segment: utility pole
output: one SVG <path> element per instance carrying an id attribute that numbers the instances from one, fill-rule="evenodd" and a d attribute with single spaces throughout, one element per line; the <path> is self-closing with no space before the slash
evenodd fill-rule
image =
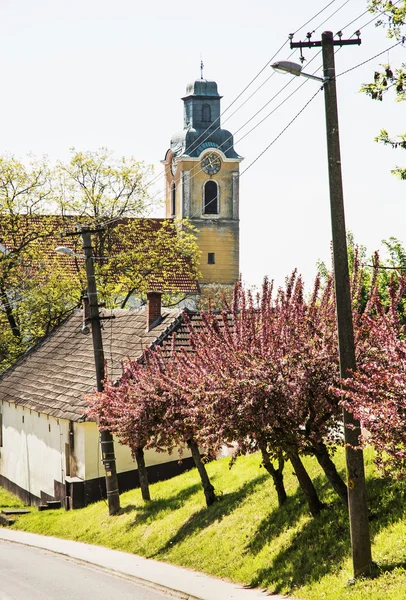
<path id="1" fill-rule="evenodd" d="M 335 73 L 334 47 L 361 43 L 361 39 L 345 40 L 333 40 L 333 32 L 327 31 L 322 34 L 322 41 L 311 41 L 309 35 L 307 42 L 291 42 L 291 48 L 322 47 L 324 78 L 325 110 L 326 118 L 329 177 L 334 272 L 337 323 L 339 348 L 340 376 L 349 379 L 356 366 L 348 260 L 340 153 L 337 100 Z M 350 529 L 354 577 L 367 576 L 372 574 L 373 564 L 372 560 L 364 463 L 362 450 L 354 448 L 359 446 L 360 422 L 347 410 L 343 409 L 344 433 L 346 457 Z"/>
<path id="2" fill-rule="evenodd" d="M 91 234 L 90 230 L 82 229 L 81 233 L 83 245 L 83 249 L 86 260 L 87 290 L 88 295 L 90 316 L 97 384 L 97 391 L 102 392 L 104 388 L 103 383 L 105 376 L 104 359 L 99 308 L 91 242 Z M 109 512 L 110 516 L 116 514 L 120 508 L 120 503 L 113 437 L 109 431 L 100 431 L 100 439 L 102 456 L 102 460 L 105 470 L 106 488 Z"/>

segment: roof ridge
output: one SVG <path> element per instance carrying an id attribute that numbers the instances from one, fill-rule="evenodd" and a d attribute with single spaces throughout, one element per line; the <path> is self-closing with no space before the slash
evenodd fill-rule
<path id="1" fill-rule="evenodd" d="M 174 332 L 183 322 L 183 314 L 188 312 L 188 308 L 182 310 L 179 314 L 168 326 L 161 334 L 162 335 L 158 336 L 154 342 L 150 344 L 150 349 L 153 350 L 158 346 L 162 345 L 166 338 Z"/>

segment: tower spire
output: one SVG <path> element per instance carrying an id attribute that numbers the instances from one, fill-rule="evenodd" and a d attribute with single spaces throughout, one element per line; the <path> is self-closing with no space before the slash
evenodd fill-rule
<path id="1" fill-rule="evenodd" d="M 203 71 L 204 65 L 203 60 L 201 60 L 200 67 L 201 75 L 201 79 L 204 79 L 203 75 Z"/>

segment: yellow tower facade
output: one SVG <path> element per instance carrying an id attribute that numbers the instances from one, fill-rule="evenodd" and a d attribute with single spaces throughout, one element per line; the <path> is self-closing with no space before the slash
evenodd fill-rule
<path id="1" fill-rule="evenodd" d="M 216 82 L 200 79 L 187 86 L 186 94 L 182 99 L 184 103 L 184 128 L 173 136 L 164 160 L 166 181 L 166 218 L 187 218 L 196 227 L 198 245 L 201 253 L 200 262 L 200 271 L 202 276 L 199 282 L 204 294 L 204 287 L 210 284 L 233 285 L 239 277 L 239 165 L 242 159 L 234 150 L 233 137 L 230 132 L 221 128 L 220 117 L 220 98 Z"/>

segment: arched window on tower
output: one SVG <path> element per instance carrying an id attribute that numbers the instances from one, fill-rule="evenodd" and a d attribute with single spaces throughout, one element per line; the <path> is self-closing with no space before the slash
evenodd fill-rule
<path id="1" fill-rule="evenodd" d="M 204 188 L 204 214 L 209 215 L 217 215 L 219 211 L 218 190 L 218 186 L 216 182 L 212 180 L 210 180 L 205 183 Z"/>
<path id="2" fill-rule="evenodd" d="M 203 104 L 202 107 L 202 122 L 211 122 L 211 106 L 208 104 Z"/>
<path id="3" fill-rule="evenodd" d="M 173 182 L 171 186 L 171 215 L 173 218 L 176 214 L 176 184 Z"/>

